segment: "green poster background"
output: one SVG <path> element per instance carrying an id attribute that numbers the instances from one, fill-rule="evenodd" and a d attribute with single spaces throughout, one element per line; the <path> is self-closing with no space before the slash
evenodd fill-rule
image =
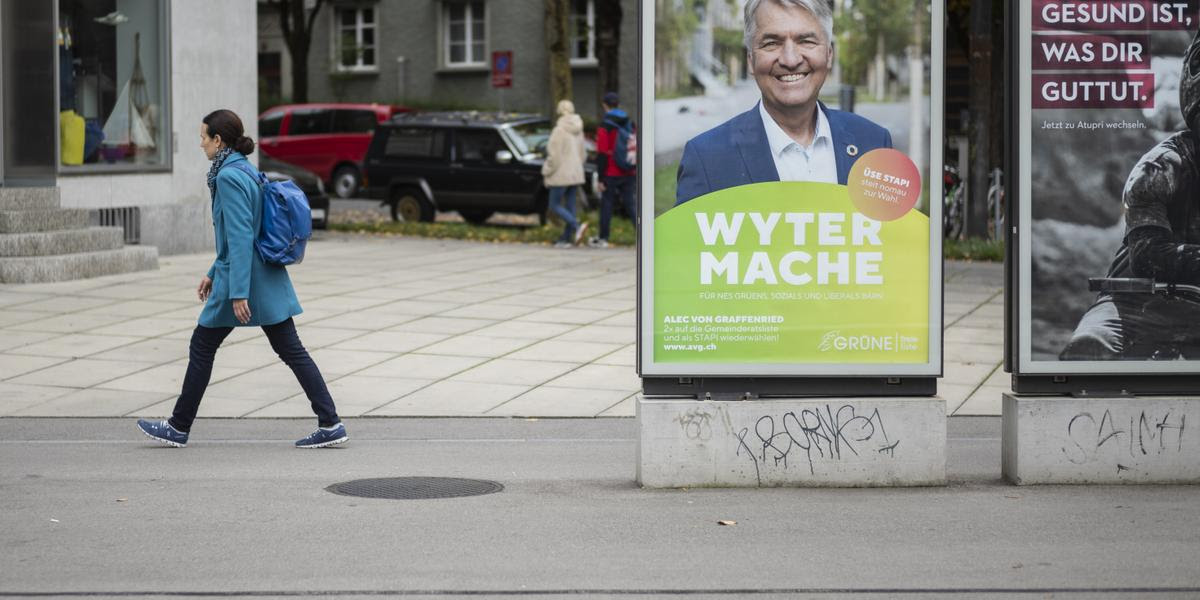
<path id="1" fill-rule="evenodd" d="M 654 221 L 654 302 L 653 353 L 656 363 L 688 363 L 925 364 L 929 359 L 929 219 L 916 209 L 893 221 L 868 223 L 867 228 L 877 225 L 876 236 L 860 235 L 861 245 L 853 245 L 853 223 L 856 213 L 845 186 L 805 182 L 777 182 L 743 186 L 715 192 L 671 209 Z M 738 213 L 744 213 L 735 243 L 727 245 L 720 235 L 712 245 L 705 245 L 697 215 L 711 224 L 721 212 L 730 224 Z M 840 284 L 835 276 L 825 285 L 818 284 L 818 253 L 825 252 L 837 263 L 839 253 L 848 253 L 849 282 Z M 728 273 L 712 273 L 711 284 L 701 284 L 702 255 L 707 252 L 714 261 L 729 260 L 728 252 L 738 252 L 736 284 L 728 283 Z M 789 271 L 795 276 L 810 275 L 813 281 L 803 284 L 787 283 L 780 274 L 780 261 L 793 252 L 808 252 L 811 262 L 793 262 Z M 777 282 L 773 285 L 764 281 L 760 255 L 757 281 L 745 282 L 755 253 L 764 253 Z M 856 283 L 856 256 L 876 264 L 873 275 L 883 280 L 881 284 Z M 767 223 L 772 213 L 780 213 L 767 245 L 763 244 L 751 212 Z M 813 224 L 801 225 L 786 222 L 786 213 L 812 213 Z M 826 241 L 835 243 L 820 245 L 817 220 L 828 219 Z M 795 228 L 804 228 L 803 244 L 796 244 Z M 862 253 L 881 253 L 877 261 Z"/>

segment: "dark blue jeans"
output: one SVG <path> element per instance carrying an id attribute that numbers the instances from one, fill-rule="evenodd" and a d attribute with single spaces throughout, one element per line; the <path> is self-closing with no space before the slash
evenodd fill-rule
<path id="1" fill-rule="evenodd" d="M 600 224 L 599 239 L 608 240 L 610 233 L 610 224 L 614 199 L 619 197 L 625 210 L 632 222 L 636 225 L 637 208 L 634 200 L 636 181 L 636 176 L 608 176 L 603 178 L 605 188 L 601 198 Z"/>
<path id="2" fill-rule="evenodd" d="M 328 427 L 336 424 L 340 421 L 324 380 L 319 370 L 300 341 L 293 320 L 289 318 L 281 323 L 262 326 L 274 351 L 293 371 L 310 401 L 313 412 L 317 415 L 320 427 Z M 196 416 L 199 406 L 210 380 L 215 354 L 225 338 L 232 332 L 233 327 L 211 328 L 198 325 L 194 331 L 190 342 L 189 361 L 181 392 L 169 421 L 171 426 L 180 431 L 188 432 Z"/>

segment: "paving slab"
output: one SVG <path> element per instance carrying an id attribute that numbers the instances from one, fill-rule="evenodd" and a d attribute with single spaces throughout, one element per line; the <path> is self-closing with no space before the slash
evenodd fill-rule
<path id="1" fill-rule="evenodd" d="M 449 380 L 482 383 L 509 383 L 533 386 L 543 384 L 563 374 L 578 368 L 583 365 L 566 362 L 536 361 L 499 358 L 501 359 L 492 360 L 452 376 Z"/>
<path id="2" fill-rule="evenodd" d="M 74 359 L 5 380 L 15 383 L 38 385 L 48 385 L 77 388 L 86 388 L 95 387 L 118 378 L 154 367 L 154 362 L 114 361 L 90 359 Z"/>
<path id="3" fill-rule="evenodd" d="M 66 362 L 71 359 L 61 357 L 31 356 L 12 354 L 0 354 L 0 380 L 14 378 L 21 375 Z"/>
<path id="4" fill-rule="evenodd" d="M 76 391 L 40 402 L 6 415 L 16 417 L 119 417 L 159 403 L 169 398 L 173 402 L 176 395 L 148 392 L 136 392 L 90 388 Z"/>
<path id="5" fill-rule="evenodd" d="M 327 376 L 345 414 L 369 414 L 390 404 L 396 412 L 479 415 L 488 409 L 532 417 L 543 406 L 547 416 L 633 416 L 633 402 L 619 394 L 636 389 L 636 254 L 628 247 L 563 253 L 546 246 L 320 233 L 310 244 L 305 263 L 289 270 L 306 312 L 296 318 L 299 334 Z M 159 270 L 54 284 L 0 285 L 0 365 L 29 365 L 0 372 L 0 386 L 23 382 L 31 390 L 96 390 L 99 398 L 117 398 L 122 390 L 175 397 L 186 369 L 187 344 L 202 305 L 195 299 L 195 284 L 212 263 L 211 253 L 161 257 Z M 948 410 L 999 415 L 999 395 L 991 392 L 1008 384 L 996 368 L 1002 361 L 1002 270 L 996 265 L 947 262 L 946 378 L 940 382 Z M 237 328 L 218 352 L 212 383 L 215 397 L 251 403 L 220 411 L 257 416 L 307 416 L 307 404 L 290 401 L 301 392 L 258 328 Z M 462 384 L 516 386 L 504 393 L 483 395 L 442 393 Z M 407 410 L 395 403 L 426 389 Z M 591 386 L 604 393 L 594 397 L 578 392 Z M 92 362 L 47 362 L 74 357 Z M 20 357 L 42 356 L 38 365 Z M 65 412 L 74 399 L 60 403 Z"/>
<path id="6" fill-rule="evenodd" d="M 121 335 L 86 334 L 76 333 L 72 334 L 57 334 L 42 341 L 27 344 L 8 350 L 10 354 L 45 356 L 71 358 L 83 358 L 107 351 L 111 349 L 123 347 L 140 342 L 144 338 Z"/>

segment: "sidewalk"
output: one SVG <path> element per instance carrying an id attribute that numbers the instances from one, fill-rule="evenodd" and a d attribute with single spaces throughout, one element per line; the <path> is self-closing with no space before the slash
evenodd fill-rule
<path id="1" fill-rule="evenodd" d="M 560 250 L 542 246 L 329 234 L 311 242 L 307 260 L 290 271 L 305 312 L 297 318 L 300 336 L 323 371 L 342 416 L 458 416 L 631 417 L 640 383 L 635 371 L 636 254 L 629 248 Z M 188 341 L 200 308 L 194 289 L 213 258 L 211 254 L 162 257 L 158 271 L 52 284 L 0 285 L 0 416 L 33 417 L 168 416 L 187 364 Z M 1009 386 L 1003 368 L 1003 304 L 1001 264 L 946 263 L 945 377 L 938 385 L 949 415 L 999 415 L 1001 395 Z M 278 360 L 258 328 L 236 329 L 218 354 L 211 383 L 200 412 L 201 417 L 311 417 L 309 406 L 291 372 Z"/>

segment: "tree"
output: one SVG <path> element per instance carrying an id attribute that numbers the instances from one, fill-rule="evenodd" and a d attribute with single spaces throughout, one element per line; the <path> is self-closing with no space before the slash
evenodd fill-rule
<path id="1" fill-rule="evenodd" d="M 856 0 L 845 10 L 841 11 L 835 31 L 842 32 L 838 40 L 838 60 L 840 64 L 840 74 L 844 82 L 855 84 L 865 81 L 871 63 L 875 63 L 874 74 L 877 79 L 871 86 L 871 91 L 878 94 L 882 91 L 879 79 L 885 83 L 883 60 L 885 56 L 904 52 L 912 40 L 911 25 L 913 5 L 912 0 Z"/>
<path id="2" fill-rule="evenodd" d="M 306 12 L 305 5 L 308 0 L 267 0 L 267 4 L 278 9 L 281 28 L 291 60 L 293 91 L 293 101 L 299 103 L 308 102 L 308 55 L 311 45 L 312 31 L 316 18 L 326 0 L 315 0 L 313 8 Z"/>
<path id="3" fill-rule="evenodd" d="M 596 105 L 600 106 L 601 98 L 606 91 L 619 91 L 619 72 L 620 28 L 623 16 L 620 0 L 594 0 L 595 4 L 596 39 L 596 51 L 599 73 L 599 84 L 597 88 L 597 98 Z"/>
<path id="4" fill-rule="evenodd" d="M 993 108 L 993 26 L 994 18 L 992 0 L 971 0 L 969 28 L 969 53 L 972 66 L 970 70 L 970 93 L 968 103 L 968 110 L 970 117 L 970 157 L 971 164 L 968 185 L 969 196 L 965 232 L 968 237 L 987 237 L 987 193 L 990 170 L 994 163 L 992 153 L 993 144 L 992 131 L 1001 136 L 1000 128 L 995 128 L 997 115 Z"/>
<path id="5" fill-rule="evenodd" d="M 557 105 L 559 101 L 573 97 L 569 52 L 568 17 L 570 6 L 569 0 L 545 0 L 545 34 L 549 63 L 550 88 L 553 104 Z"/>

